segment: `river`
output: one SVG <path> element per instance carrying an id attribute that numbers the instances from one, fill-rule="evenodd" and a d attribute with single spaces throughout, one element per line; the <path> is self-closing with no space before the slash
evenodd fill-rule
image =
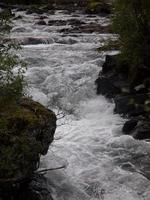
<path id="1" fill-rule="evenodd" d="M 113 36 L 109 34 L 72 32 L 68 33 L 62 32 L 59 30 L 72 27 L 68 24 L 58 26 L 54 25 L 36 25 L 40 17 L 36 14 L 32 14 L 28 15 L 23 12 L 16 12 L 17 16 L 21 15 L 22 18 L 13 21 L 13 28 L 10 36 L 17 39 L 22 45 L 21 55 L 28 64 L 28 68 L 25 77 L 28 83 L 28 92 L 34 100 L 38 101 L 56 112 L 58 119 L 58 125 L 53 144 L 50 147 L 47 155 L 41 158 L 41 168 L 52 168 L 64 166 L 63 169 L 50 171 L 46 173 L 48 187 L 52 194 L 54 200 L 150 200 L 150 181 L 142 174 L 145 166 L 143 162 L 147 163 L 148 166 L 150 147 L 149 143 L 145 141 L 138 141 L 127 135 L 122 135 L 121 129 L 125 120 L 118 115 L 113 113 L 114 104 L 102 96 L 97 96 L 94 82 L 97 77 L 105 58 L 105 54 L 99 54 L 96 50 L 104 40 Z M 84 15 L 78 11 L 71 14 L 61 10 L 54 13 L 56 14 L 44 14 L 45 21 L 52 20 L 64 20 L 77 19 L 85 23 L 98 23 L 104 26 L 108 24 L 108 19 L 104 17 Z M 117 52 L 108 52 L 112 54 Z"/>

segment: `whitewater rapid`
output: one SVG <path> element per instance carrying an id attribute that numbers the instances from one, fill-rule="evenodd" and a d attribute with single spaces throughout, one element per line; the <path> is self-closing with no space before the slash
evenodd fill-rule
<path id="1" fill-rule="evenodd" d="M 48 154 L 41 159 L 41 168 L 52 168 L 64 166 L 64 168 L 58 170 L 50 171 L 46 173 L 48 187 L 52 194 L 54 200 L 150 200 L 150 181 L 142 174 L 144 169 L 142 163 L 147 161 L 146 166 L 149 166 L 150 161 L 149 156 L 150 148 L 150 144 L 145 141 L 138 141 L 127 135 L 122 135 L 121 129 L 125 120 L 118 115 L 113 113 L 114 106 L 113 102 L 110 102 L 102 96 L 97 96 L 94 82 L 96 79 L 103 63 L 105 54 L 100 55 L 96 50 L 103 41 L 110 37 L 110 34 L 103 34 L 93 33 L 89 34 L 81 33 L 70 34 L 60 33 L 59 30 L 65 28 L 70 28 L 70 25 L 62 26 L 51 26 L 45 25 L 41 26 L 36 24 L 39 20 L 39 16 L 35 14 L 27 15 L 23 12 L 15 12 L 24 18 L 13 21 L 14 25 L 11 33 L 11 37 L 16 39 L 21 43 L 23 48 L 21 52 L 22 56 L 28 64 L 28 68 L 25 76 L 28 83 L 28 92 L 34 100 L 38 101 L 51 109 L 55 110 L 58 118 L 58 125 L 55 136 L 55 140 L 49 149 Z M 69 20 L 70 19 L 78 19 L 88 23 L 99 23 L 104 26 L 108 24 L 108 19 L 98 16 L 93 17 L 79 13 L 66 14 L 62 11 L 56 11 L 55 14 L 46 14 L 45 21 L 57 19 Z"/>

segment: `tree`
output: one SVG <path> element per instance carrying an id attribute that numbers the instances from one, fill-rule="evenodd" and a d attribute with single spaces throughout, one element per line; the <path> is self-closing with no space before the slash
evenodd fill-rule
<path id="1" fill-rule="evenodd" d="M 11 14 L 9 10 L 0 13 L 0 25 L 1 29 L 0 40 L 0 107 L 1 109 L 5 109 L 7 105 L 7 107 L 12 104 L 16 104 L 20 99 L 23 95 L 23 91 L 24 83 L 23 74 L 25 67 L 25 65 L 19 58 L 16 54 L 16 52 L 20 47 L 14 43 L 10 42 L 9 38 L 6 41 L 6 37 L 9 37 L 10 25 L 10 16 Z"/>
<path id="2" fill-rule="evenodd" d="M 145 65 L 149 68 L 150 48 L 150 1 L 148 0 L 115 0 L 114 7 L 114 12 L 113 25 L 114 29 L 119 35 L 119 40 L 121 48 L 121 55 L 126 58 L 127 58 L 132 67 L 137 67 L 137 65 Z"/>

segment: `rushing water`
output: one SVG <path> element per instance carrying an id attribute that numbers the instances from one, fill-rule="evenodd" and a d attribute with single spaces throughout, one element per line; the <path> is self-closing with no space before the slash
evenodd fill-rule
<path id="1" fill-rule="evenodd" d="M 28 64 L 28 69 L 26 73 L 26 78 L 29 84 L 29 92 L 35 100 L 56 111 L 59 119 L 55 139 L 49 150 L 48 154 L 41 159 L 41 168 L 52 168 L 64 166 L 65 168 L 48 172 L 46 173 L 48 187 L 51 191 L 54 200 L 150 200 L 150 182 L 143 174 L 144 170 L 148 171 L 150 161 L 149 160 L 150 145 L 145 141 L 137 141 L 129 136 L 122 135 L 121 130 L 124 120 L 119 115 L 113 114 L 114 103 L 109 102 L 102 96 L 96 96 L 95 86 L 94 83 L 104 59 L 104 56 L 100 56 L 95 49 L 106 39 L 111 35 L 94 33 L 90 34 L 81 33 L 69 34 L 59 33 L 60 29 L 68 27 L 71 25 L 61 26 L 49 26 L 45 25 L 41 26 L 34 24 L 39 20 L 37 14 L 27 15 L 23 12 L 17 12 L 18 15 L 22 15 L 23 19 L 14 20 L 14 27 L 11 34 L 11 38 L 16 38 L 23 46 L 22 55 Z M 54 15 L 47 15 L 46 22 L 51 19 L 60 19 L 67 20 L 73 18 L 81 20 L 87 23 L 94 22 L 106 25 L 108 20 L 99 16 L 91 17 L 77 13 L 75 14 L 65 14 L 58 10 Z"/>

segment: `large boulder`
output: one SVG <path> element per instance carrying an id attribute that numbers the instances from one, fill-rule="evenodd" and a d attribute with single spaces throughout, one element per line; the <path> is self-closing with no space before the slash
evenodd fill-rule
<path id="1" fill-rule="evenodd" d="M 100 76 L 99 76 L 97 80 L 95 82 L 97 86 L 97 94 L 101 94 L 107 96 L 105 97 L 111 98 L 115 97 L 115 95 L 119 94 L 121 91 L 120 84 L 119 87 L 115 86 L 115 77 L 111 78 Z M 118 82 L 117 78 L 116 81 Z"/>
<path id="2" fill-rule="evenodd" d="M 104 63 L 97 79 L 95 82 L 97 86 L 97 94 L 101 94 L 104 95 L 109 98 L 113 98 L 117 95 L 120 94 L 123 90 L 128 89 L 129 85 L 127 81 L 127 76 L 125 72 L 124 74 L 124 70 L 127 70 L 125 61 L 121 62 L 118 62 L 118 55 L 113 56 L 107 55 Z M 123 67 L 123 71 L 122 69 Z"/>
<path id="3" fill-rule="evenodd" d="M 127 115 L 131 117 L 132 116 L 136 116 L 143 115 L 145 114 L 144 103 L 145 101 L 149 99 L 149 95 L 147 94 L 132 94 L 134 95 L 121 96 L 115 97 L 114 102 L 115 100 L 115 112 L 120 114 Z"/>
<path id="4" fill-rule="evenodd" d="M 100 72 L 99 76 L 96 80 L 95 82 L 97 86 L 97 94 L 101 94 L 104 95 L 109 98 L 113 98 L 117 95 L 121 93 L 124 88 L 128 88 L 128 85 L 126 81 L 126 77 L 122 74 L 117 74 L 116 72 L 110 71 L 110 73 L 105 74 L 102 72 Z"/>
<path id="5" fill-rule="evenodd" d="M 0 196 L 9 192 L 17 190 L 21 187 L 21 185 L 30 181 L 34 172 L 38 167 L 40 159 L 40 154 L 44 155 L 47 153 L 49 146 L 53 140 L 56 127 L 56 117 L 54 113 L 46 108 L 40 104 L 30 99 L 26 98 L 22 99 L 19 105 L 10 107 L 9 109 L 5 109 L 1 112 L 0 117 L 0 170 Z"/>

